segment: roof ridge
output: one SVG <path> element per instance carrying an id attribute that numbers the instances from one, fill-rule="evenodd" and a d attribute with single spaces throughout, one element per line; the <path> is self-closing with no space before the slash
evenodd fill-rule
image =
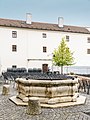
<path id="1" fill-rule="evenodd" d="M 8 19 L 0 18 L 0 26 L 11 27 L 24 28 L 31 29 L 46 30 L 57 31 L 68 32 L 79 33 L 90 34 L 90 32 L 84 27 L 79 26 L 65 25 L 63 27 L 59 27 L 58 24 L 52 23 L 38 22 L 32 22 L 32 24 L 27 24 L 25 20 L 20 20 Z"/>
<path id="2" fill-rule="evenodd" d="M 33 21 L 31 22 L 34 23 L 43 24 L 54 25 L 58 25 L 58 23 L 53 23 L 43 22 L 37 21 L 39 22 Z M 5 20 L 16 21 L 23 22 L 27 22 L 24 20 L 14 19 L 4 18 L 0 18 L 0 20 Z M 68 26 L 73 27 L 78 27 L 85 28 L 87 27 L 76 25 L 65 25 L 63 26 L 67 26 L 70 27 Z"/>

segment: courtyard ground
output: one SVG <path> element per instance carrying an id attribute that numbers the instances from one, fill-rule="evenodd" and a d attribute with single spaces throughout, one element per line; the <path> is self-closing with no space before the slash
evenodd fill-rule
<path id="1" fill-rule="evenodd" d="M 84 93 L 80 93 L 81 95 L 86 96 L 86 101 L 84 105 L 73 106 L 69 107 L 57 108 L 52 109 L 50 108 L 42 108 L 42 111 L 40 115 L 29 115 L 26 113 L 27 107 L 25 106 L 18 106 L 14 104 L 14 103 L 9 100 L 9 96 L 10 97 L 17 94 L 16 88 L 13 88 L 13 82 L 11 82 L 10 85 L 10 95 L 5 96 L 3 95 L 2 94 L 2 87 L 4 83 L 0 83 L 0 120 L 90 120 L 90 93 L 88 96 L 87 94 L 83 92 Z"/>

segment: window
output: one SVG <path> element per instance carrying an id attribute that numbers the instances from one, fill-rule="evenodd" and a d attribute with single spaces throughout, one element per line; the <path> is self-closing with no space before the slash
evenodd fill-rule
<path id="1" fill-rule="evenodd" d="M 17 31 L 12 31 L 12 38 L 17 38 Z"/>
<path id="2" fill-rule="evenodd" d="M 90 49 L 87 49 L 87 54 L 90 54 Z"/>
<path id="3" fill-rule="evenodd" d="M 90 37 L 88 37 L 87 40 L 88 43 L 90 43 Z"/>
<path id="4" fill-rule="evenodd" d="M 16 65 L 12 65 L 12 68 L 17 68 L 17 66 Z"/>
<path id="5" fill-rule="evenodd" d="M 66 35 L 66 41 L 69 42 L 69 36 Z"/>
<path id="6" fill-rule="evenodd" d="M 47 52 L 47 47 L 44 46 L 43 48 L 43 52 Z"/>
<path id="7" fill-rule="evenodd" d="M 12 45 L 12 51 L 15 52 L 17 51 L 17 45 Z"/>
<path id="8" fill-rule="evenodd" d="M 45 38 L 47 37 L 46 33 L 42 33 L 42 37 Z"/>

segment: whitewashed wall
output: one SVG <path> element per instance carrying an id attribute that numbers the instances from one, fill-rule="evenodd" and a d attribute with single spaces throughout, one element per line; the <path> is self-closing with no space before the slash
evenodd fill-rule
<path id="1" fill-rule="evenodd" d="M 7 28 L 3 28 L 5 27 L 1 28 L 0 26 L 0 59 L 1 63 L 0 64 L 1 64 L 1 68 L 2 70 L 6 70 L 7 67 L 12 67 L 12 65 L 16 65 L 20 67 L 26 67 L 27 62 L 26 61 L 27 54 L 26 50 L 27 48 L 26 44 L 27 46 L 27 41 L 25 40 L 26 38 L 26 33 L 24 33 L 24 31 L 19 29 Z M 17 31 L 17 38 L 12 38 L 12 31 Z M 17 52 L 12 52 L 12 45 L 17 45 Z"/>
<path id="2" fill-rule="evenodd" d="M 18 28 L 4 27 L 0 27 L 0 62 L 1 70 L 5 70 L 9 67 L 12 67 L 12 65 L 17 65 L 17 67 L 24 67 L 28 68 L 32 67 L 42 68 L 42 64 L 49 64 L 50 68 L 52 65 L 52 61 L 48 60 L 50 61 L 41 60 L 43 61 L 33 60 L 35 61 L 27 61 L 27 59 L 52 59 L 52 54 L 54 49 L 57 48 L 63 36 L 64 38 L 66 35 L 70 36 L 70 41 L 67 43 L 70 48 L 73 53 L 74 51 L 75 65 L 78 66 L 90 66 L 90 54 L 87 54 L 87 49 L 90 48 L 90 43 L 87 43 L 87 37 L 90 37 L 90 35 L 89 34 L 71 33 L 62 32 L 56 31 L 36 30 L 26 29 Z M 12 38 L 12 31 L 17 31 L 17 38 Z M 12 45 L 17 45 L 17 52 L 12 52 Z M 47 48 L 47 53 L 43 53 L 43 46 L 46 46 Z M 42 35 L 42 33 L 46 33 L 47 34 L 47 38 L 43 38 Z"/>

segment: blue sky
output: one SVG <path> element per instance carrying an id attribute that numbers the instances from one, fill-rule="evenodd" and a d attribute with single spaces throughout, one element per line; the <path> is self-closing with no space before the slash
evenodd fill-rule
<path id="1" fill-rule="evenodd" d="M 0 18 L 18 19 L 22 20 L 26 20 L 26 13 L 31 13 L 32 15 L 32 21 L 37 22 L 44 22 L 53 23 L 57 23 L 57 20 L 60 16 L 64 18 L 64 24 L 69 25 L 87 26 L 89 27 L 90 25 L 90 0 L 0 0 Z"/>

